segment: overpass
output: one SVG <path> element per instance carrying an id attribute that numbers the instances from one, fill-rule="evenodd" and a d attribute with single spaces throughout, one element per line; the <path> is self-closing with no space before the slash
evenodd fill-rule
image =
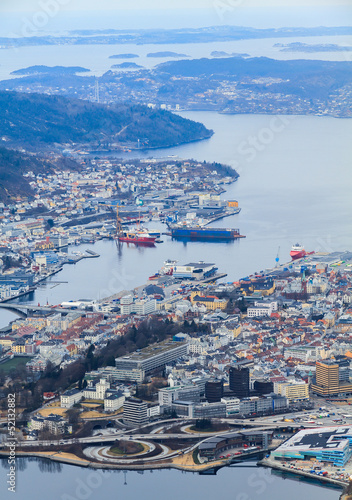
<path id="1" fill-rule="evenodd" d="M 174 439 L 185 440 L 193 440 L 202 441 L 214 436 L 220 436 L 225 438 L 227 434 L 233 434 L 234 429 L 228 431 L 208 433 L 205 435 L 197 432 L 193 433 L 182 432 L 178 433 L 157 433 L 151 434 L 135 433 L 137 429 L 119 430 L 111 433 L 111 434 L 91 436 L 80 438 L 64 438 L 56 440 L 26 441 L 21 441 L 17 443 L 18 448 L 28 448 L 41 446 L 45 447 L 52 446 L 78 444 L 88 444 L 103 445 L 108 443 L 112 443 L 119 439 L 123 438 L 133 440 L 143 440 L 161 442 Z M 258 426 L 258 424 L 249 427 L 253 431 L 264 432 L 270 430 L 278 430 L 284 428 L 301 428 L 303 424 L 289 423 L 286 426 L 284 422 Z M 6 443 L 0 443 L 0 449 L 6 449 Z M 313 428 L 317 425 L 305 425 L 305 428 Z"/>
<path id="2" fill-rule="evenodd" d="M 74 309 L 61 307 L 62 306 L 52 306 L 48 305 L 42 306 L 39 305 L 37 306 L 30 304 L 20 304 L 8 302 L 4 303 L 0 303 L 0 308 L 6 309 L 16 313 L 17 314 L 22 317 L 26 317 L 32 312 L 55 313 L 65 313 L 80 312 L 86 314 L 95 313 L 99 313 L 99 311 L 89 311 L 84 308 L 78 308 L 78 307 Z M 113 315 L 115 314 L 109 313 L 101 313 L 105 316 Z"/>

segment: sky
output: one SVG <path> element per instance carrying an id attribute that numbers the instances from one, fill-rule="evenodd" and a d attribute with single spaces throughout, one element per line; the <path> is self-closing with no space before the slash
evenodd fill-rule
<path id="1" fill-rule="evenodd" d="M 166 10 L 178 8 L 180 9 L 197 8 L 208 8 L 217 3 L 227 5 L 231 7 L 238 7 L 246 5 L 248 7 L 263 7 L 263 0 L 166 0 L 134 0 L 126 2 L 126 0 L 98 0 L 99 10 L 128 10 L 145 9 L 147 3 L 149 9 L 161 9 Z M 14 0 L 1 0 L 0 12 L 20 12 L 37 10 L 46 4 L 55 3 L 59 5 L 61 9 L 65 11 L 84 10 L 97 10 L 97 0 Z M 328 6 L 332 7 L 345 6 L 351 6 L 351 0 L 265 0 L 265 7 L 296 7 L 300 6 L 307 7 L 318 7 Z"/>
<path id="2" fill-rule="evenodd" d="M 256 28 L 263 28 L 327 26 L 341 26 L 352 25 L 352 0 L 0 0 L 0 36 L 21 36 L 30 31 L 29 24 L 34 23 L 37 34 L 45 33 L 64 32 L 76 29 L 99 29 L 188 28 L 217 25 L 226 25 L 248 26 Z"/>

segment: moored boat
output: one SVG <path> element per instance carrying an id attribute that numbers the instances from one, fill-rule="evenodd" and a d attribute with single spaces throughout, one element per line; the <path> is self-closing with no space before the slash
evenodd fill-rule
<path id="1" fill-rule="evenodd" d="M 191 227 L 184 226 L 170 225 L 171 236 L 174 238 L 187 238 L 197 240 L 233 240 L 239 238 L 244 238 L 245 236 L 241 235 L 239 229 L 231 229 L 195 226 Z"/>
<path id="2" fill-rule="evenodd" d="M 121 232 L 117 237 L 119 242 L 124 242 L 136 244 L 141 245 L 154 245 L 156 238 L 156 237 L 149 236 L 151 235 L 141 233 L 129 231 L 124 231 L 126 232 Z"/>
<path id="3" fill-rule="evenodd" d="M 306 255 L 310 255 L 314 253 L 315 252 L 306 252 L 304 248 L 301 244 L 297 243 L 296 244 L 292 246 L 290 254 L 292 260 L 296 260 L 305 257 Z"/>

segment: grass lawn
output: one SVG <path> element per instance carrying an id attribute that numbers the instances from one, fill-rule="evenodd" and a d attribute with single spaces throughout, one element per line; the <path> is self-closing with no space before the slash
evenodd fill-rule
<path id="1" fill-rule="evenodd" d="M 49 407 L 39 410 L 39 414 L 45 417 L 49 416 L 51 414 L 59 415 L 65 417 L 67 409 L 59 407 Z"/>
<path id="2" fill-rule="evenodd" d="M 192 457 L 195 464 L 200 464 L 198 457 L 199 450 L 197 449 L 199 448 L 196 448 L 193 450 Z"/>
<path id="3" fill-rule="evenodd" d="M 215 432 L 218 430 L 211 426 L 204 428 L 200 429 L 195 426 L 197 425 L 191 425 L 188 430 L 195 433 L 210 433 Z"/>
<path id="4" fill-rule="evenodd" d="M 88 404 L 103 405 L 104 403 L 104 401 L 103 400 L 87 399 L 83 399 L 81 402 L 81 404 Z"/>
<path id="5" fill-rule="evenodd" d="M 128 442 L 125 447 L 121 444 L 117 445 L 110 448 L 109 452 L 112 454 L 117 455 L 130 455 L 140 453 L 144 451 L 144 447 L 141 443 L 133 442 Z"/>
<path id="6" fill-rule="evenodd" d="M 1 364 L 0 365 L 0 370 L 4 371 L 7 375 L 11 369 L 16 368 L 21 365 L 25 366 L 27 362 L 28 362 L 33 358 L 25 356 L 27 357 L 16 357 Z"/>

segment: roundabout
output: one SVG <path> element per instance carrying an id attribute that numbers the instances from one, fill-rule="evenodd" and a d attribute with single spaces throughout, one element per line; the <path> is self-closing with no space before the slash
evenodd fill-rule
<path id="1" fill-rule="evenodd" d="M 146 441 L 139 440 L 134 442 L 134 444 L 139 444 L 143 446 L 143 450 L 133 454 L 125 455 L 114 454 L 111 450 L 115 446 L 91 446 L 84 449 L 83 452 L 87 458 L 106 463 L 132 464 L 138 460 L 149 461 L 164 459 L 170 455 L 175 453 L 166 446 L 162 444 L 156 445 Z"/>

